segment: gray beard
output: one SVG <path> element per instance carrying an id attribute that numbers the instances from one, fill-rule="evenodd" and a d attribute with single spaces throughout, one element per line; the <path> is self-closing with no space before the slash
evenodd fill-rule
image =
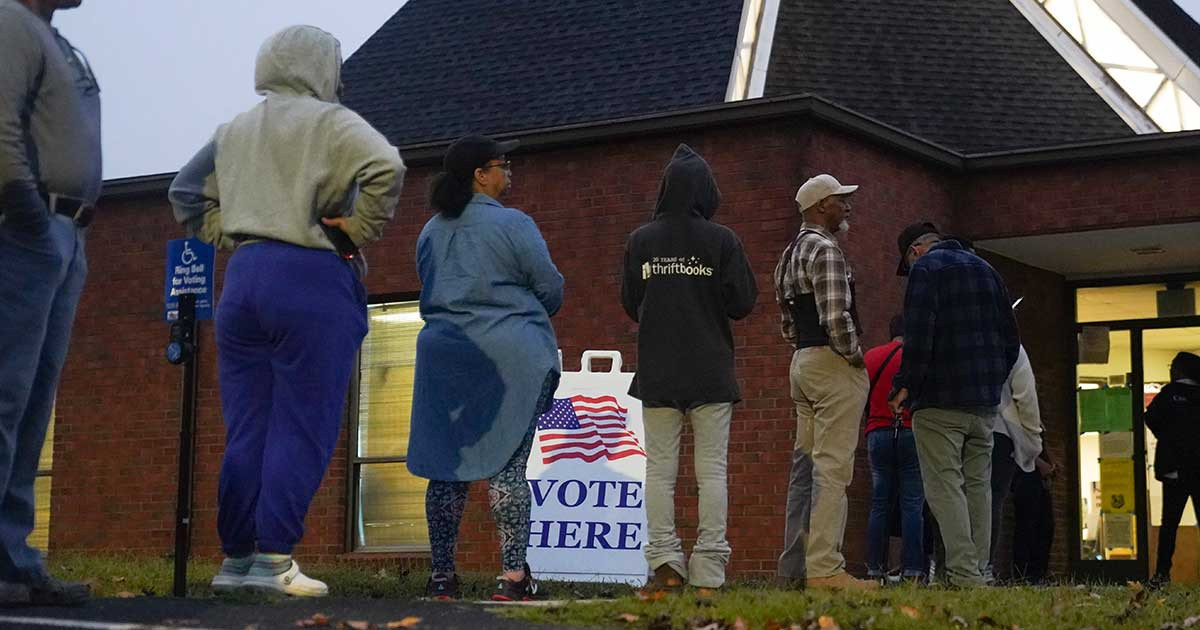
<path id="1" fill-rule="evenodd" d="M 847 220 L 843 219 L 839 224 L 837 228 L 837 233 L 843 234 L 847 234 L 850 230 L 850 224 Z"/>

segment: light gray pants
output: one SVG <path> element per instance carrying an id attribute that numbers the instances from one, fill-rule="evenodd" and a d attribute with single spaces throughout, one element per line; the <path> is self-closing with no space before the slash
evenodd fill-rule
<path id="1" fill-rule="evenodd" d="M 925 408 L 914 412 L 913 426 L 926 499 L 937 521 L 946 552 L 945 566 L 947 579 L 954 585 L 966 587 L 983 585 L 989 557 L 991 522 L 991 490 L 990 479 L 993 443 L 993 427 L 997 414 L 996 408 L 961 409 Z"/>
<path id="2" fill-rule="evenodd" d="M 727 458 L 729 433 L 733 403 L 710 403 L 691 409 L 686 414 L 674 408 L 648 407 L 643 410 L 647 455 L 645 500 L 648 528 L 645 556 L 652 571 L 667 563 L 693 586 L 711 588 L 721 587 L 725 580 L 725 567 L 732 552 L 726 538 L 728 502 L 727 493 Z M 685 563 L 681 542 L 676 530 L 674 496 L 677 478 L 681 434 L 685 417 L 691 422 L 695 438 L 694 461 L 699 494 L 699 514 L 698 537 L 689 562 Z"/>

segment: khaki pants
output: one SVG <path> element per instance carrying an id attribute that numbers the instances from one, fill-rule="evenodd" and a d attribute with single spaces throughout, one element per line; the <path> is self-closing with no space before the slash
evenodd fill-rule
<path id="1" fill-rule="evenodd" d="M 727 494 L 727 455 L 733 403 L 710 403 L 689 410 L 685 416 L 692 424 L 695 440 L 694 459 L 699 495 L 699 513 L 698 536 L 690 561 L 686 563 L 675 525 L 674 491 L 676 486 L 681 436 L 685 414 L 674 408 L 646 407 L 643 411 L 647 451 L 645 501 L 648 527 L 645 556 L 652 571 L 667 563 L 695 587 L 718 588 L 725 583 L 725 567 L 732 552 L 726 538 L 728 501 Z"/>
<path id="2" fill-rule="evenodd" d="M 946 552 L 945 566 L 947 579 L 955 586 L 976 586 L 984 584 L 983 574 L 988 566 L 991 523 L 991 492 L 990 479 L 993 443 L 993 423 L 998 420 L 995 408 L 965 409 L 925 408 L 914 412 L 913 426 L 926 499 L 938 524 Z"/>
<path id="3" fill-rule="evenodd" d="M 784 550 L 779 559 L 778 575 L 789 578 L 815 578 L 835 575 L 845 570 L 845 560 L 841 551 L 845 529 L 847 508 L 846 489 L 852 480 L 854 453 L 858 441 L 861 420 L 868 393 L 869 381 L 865 369 L 852 367 L 846 360 L 826 346 L 798 349 L 793 356 L 790 369 L 791 394 L 797 409 L 797 429 L 787 501 Z"/>

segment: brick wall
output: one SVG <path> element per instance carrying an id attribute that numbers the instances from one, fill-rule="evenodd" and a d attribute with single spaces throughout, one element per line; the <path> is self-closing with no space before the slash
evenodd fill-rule
<path id="1" fill-rule="evenodd" d="M 961 219 L 976 238 L 993 238 L 1196 221 L 1200 214 L 1200 157 L 1192 153 L 1001 170 L 972 174 L 962 193 Z"/>

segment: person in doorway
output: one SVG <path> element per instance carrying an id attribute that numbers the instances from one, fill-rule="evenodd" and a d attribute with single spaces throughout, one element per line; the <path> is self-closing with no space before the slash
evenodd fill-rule
<path id="1" fill-rule="evenodd" d="M 91 597 L 88 585 L 66 582 L 50 576 L 40 553 L 26 542 L 35 524 L 35 478 L 52 411 L 60 375 L 66 359 L 77 305 L 86 280 L 85 229 L 91 220 L 101 188 L 100 98 L 98 84 L 85 58 L 50 24 L 56 10 L 78 7 L 81 0 L 0 0 L 0 187 L 0 605 L 79 605 Z"/>
<path id="2" fill-rule="evenodd" d="M 417 270 L 423 285 L 419 309 L 425 325 L 418 335 L 407 467 L 413 474 L 430 480 L 425 494 L 433 567 L 426 594 L 437 599 L 455 599 L 461 595 L 454 563 L 459 529 L 471 481 L 487 479 L 492 514 L 500 539 L 502 573 L 492 599 L 499 601 L 533 600 L 538 588 L 526 559 L 530 527 L 531 495 L 525 472 L 538 418 L 551 407 L 560 375 L 556 335 L 550 320 L 563 301 L 563 280 L 535 223 L 529 216 L 498 201 L 511 185 L 511 165 L 506 156 L 519 145 L 515 140 L 500 142 L 477 134 L 455 140 L 444 156 L 443 169 L 432 181 L 429 201 L 437 213 L 427 222 L 417 240 Z"/>
<path id="3" fill-rule="evenodd" d="M 859 186 L 844 186 L 831 175 L 823 174 L 808 179 L 799 189 L 795 198 L 804 221 L 797 236 L 784 251 L 774 273 L 776 298 L 782 309 L 782 333 L 795 349 L 789 371 L 791 396 L 797 409 L 797 430 L 787 500 L 784 549 L 779 559 L 777 575 L 782 581 L 804 581 L 809 586 L 868 590 L 879 587 L 876 582 L 854 578 L 846 572 L 842 550 L 847 510 L 846 490 L 852 479 L 854 454 L 869 387 L 860 341 L 852 271 L 834 234 L 849 231 L 850 197 Z"/>
<path id="4" fill-rule="evenodd" d="M 924 575 L 926 564 L 924 545 L 924 495 L 910 412 L 903 408 L 899 415 L 893 413 L 888 405 L 888 395 L 891 383 L 902 362 L 903 316 L 897 314 L 889 323 L 890 342 L 869 350 L 864 358 L 870 381 L 865 436 L 872 475 L 872 497 L 868 524 L 867 565 L 868 577 L 882 581 L 886 578 L 893 496 L 897 496 L 902 543 L 901 577 L 916 582 Z"/>
<path id="5" fill-rule="evenodd" d="M 984 585 L 991 540 L 991 501 L 990 474 L 994 428 L 1003 389 L 1020 352 L 1017 328 L 1006 288 L 997 271 L 954 239 L 943 240 L 931 223 L 917 223 L 906 228 L 897 239 L 901 258 L 898 272 L 909 276 L 904 305 L 905 331 L 905 358 L 894 381 L 893 411 L 907 403 L 913 411 L 915 435 L 926 497 L 936 518 L 946 552 L 945 573 L 951 584 L 964 587 Z"/>
<path id="6" fill-rule="evenodd" d="M 1187 352 L 1179 352 L 1170 363 L 1170 382 L 1161 389 L 1145 411 L 1145 423 L 1157 439 L 1154 463 L 1155 477 L 1163 484 L 1162 517 L 1159 533 L 1156 569 L 1150 583 L 1156 586 L 1167 585 L 1171 580 L 1171 570 L 1178 526 L 1189 497 L 1200 522 L 1200 356 Z"/>
<path id="7" fill-rule="evenodd" d="M 291 26 L 269 37 L 258 51 L 254 85 L 265 100 L 218 128 L 212 139 L 179 171 L 168 192 L 177 220 L 202 240 L 234 250 L 227 267 L 215 321 L 219 382 L 227 439 L 218 488 L 218 531 L 226 558 L 211 584 L 215 590 L 253 588 L 300 596 L 324 596 L 327 585 L 304 575 L 290 554 L 303 535 L 305 515 L 326 471 L 339 436 L 346 393 L 361 342 L 367 332 L 366 293 L 360 277 L 365 271 L 359 248 L 379 238 L 398 201 L 405 167 L 395 147 L 360 117 L 338 103 L 342 57 L 338 39 L 313 26 Z"/>
<path id="8" fill-rule="evenodd" d="M 732 230 L 711 220 L 720 205 L 720 193 L 708 163 L 688 146 L 680 144 L 665 168 L 651 221 L 635 230 L 626 242 L 621 289 L 622 304 L 628 316 L 638 324 L 638 366 L 628 394 L 642 401 L 647 453 L 646 488 L 647 538 L 644 551 L 652 576 L 648 590 L 676 590 L 686 583 L 704 590 L 722 587 L 731 550 L 726 538 L 727 508 L 727 452 L 733 405 L 741 399 L 734 372 L 734 343 L 729 321 L 746 317 L 758 299 L 756 281 L 740 241 Z M 674 494 L 678 470 L 680 438 L 685 420 L 691 424 L 695 438 L 695 466 L 699 495 L 698 539 L 687 562 L 676 530 Z"/>
<path id="9" fill-rule="evenodd" d="M 1012 574 L 1014 579 L 1027 584 L 1039 584 L 1045 581 L 1048 575 L 1049 558 L 1054 532 L 1051 486 L 1057 474 L 1058 467 L 1050 458 L 1048 452 L 1044 451 L 1036 458 L 1034 470 L 1030 472 L 1019 471 L 1013 482 L 1012 491 L 1014 510 L 1014 528 L 1012 562 Z"/>

